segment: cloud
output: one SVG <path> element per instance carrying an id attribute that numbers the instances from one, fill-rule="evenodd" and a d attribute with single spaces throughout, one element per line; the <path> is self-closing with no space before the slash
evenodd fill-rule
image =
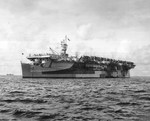
<path id="1" fill-rule="evenodd" d="M 16 14 L 17 13 L 18 14 L 22 13 L 23 14 L 29 13 L 30 11 L 30 13 L 34 11 L 34 9 L 35 11 L 38 5 L 38 1 L 40 0 L 0 0 L 0 3 L 1 9 L 3 9 L 1 8 L 9 10 L 11 13 Z"/>
<path id="2" fill-rule="evenodd" d="M 135 69 L 132 70 L 132 74 L 136 76 L 138 76 L 136 75 L 143 76 L 141 75 L 146 76 L 146 75 L 149 76 L 150 74 L 150 44 L 145 46 L 144 46 L 139 49 L 137 49 L 130 53 L 130 60 L 132 60 L 135 64 L 136 65 Z"/>
<path id="3" fill-rule="evenodd" d="M 150 65 L 150 45 L 146 45 L 148 46 L 145 46 L 139 49 L 135 50 L 132 54 L 132 58 L 135 62 L 136 63 L 139 65 Z"/>
<path id="4" fill-rule="evenodd" d="M 88 40 L 92 38 L 93 31 L 92 30 L 92 25 L 90 24 L 82 24 L 84 25 L 80 25 L 77 29 L 77 34 L 79 37 L 80 38 L 83 40 Z"/>

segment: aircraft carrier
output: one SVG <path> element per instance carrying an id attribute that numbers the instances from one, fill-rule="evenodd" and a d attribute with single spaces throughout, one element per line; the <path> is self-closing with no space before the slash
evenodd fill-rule
<path id="1" fill-rule="evenodd" d="M 62 49 L 60 54 L 56 53 L 52 48 L 49 49 L 53 52 L 52 53 L 40 54 L 36 54 L 30 55 L 26 58 L 32 63 L 25 63 L 21 62 L 22 72 L 22 77 L 25 78 L 121 78 L 130 77 L 130 69 L 134 68 L 135 64 L 132 62 L 120 60 L 116 60 L 114 59 L 101 57 L 84 55 L 80 57 L 74 56 L 70 56 L 66 53 L 68 45 L 67 46 L 67 41 L 69 41 L 68 37 L 66 36 L 65 35 L 65 39 L 61 41 L 61 45 Z"/>

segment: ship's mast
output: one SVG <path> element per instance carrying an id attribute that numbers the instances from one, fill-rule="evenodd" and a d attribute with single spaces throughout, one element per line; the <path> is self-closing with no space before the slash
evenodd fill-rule
<path id="1" fill-rule="evenodd" d="M 63 39 L 61 42 L 62 51 L 61 49 L 61 55 L 66 56 L 67 56 L 66 52 L 67 50 L 68 44 L 67 46 L 67 41 L 70 41 L 67 36 L 66 34 L 64 41 Z"/>

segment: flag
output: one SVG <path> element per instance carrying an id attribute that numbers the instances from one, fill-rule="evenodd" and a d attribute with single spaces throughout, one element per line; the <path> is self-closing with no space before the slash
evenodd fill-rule
<path id="1" fill-rule="evenodd" d="M 70 40 L 67 36 L 66 34 L 65 39 L 66 40 L 70 41 Z"/>

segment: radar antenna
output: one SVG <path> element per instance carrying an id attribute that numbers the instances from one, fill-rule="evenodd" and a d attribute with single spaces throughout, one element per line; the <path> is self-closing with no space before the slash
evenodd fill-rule
<path id="1" fill-rule="evenodd" d="M 66 34 L 64 41 L 63 39 L 61 42 L 62 51 L 61 49 L 61 55 L 66 56 L 67 56 L 66 52 L 67 50 L 68 44 L 67 46 L 67 41 L 71 41 L 70 40 L 67 36 Z"/>

